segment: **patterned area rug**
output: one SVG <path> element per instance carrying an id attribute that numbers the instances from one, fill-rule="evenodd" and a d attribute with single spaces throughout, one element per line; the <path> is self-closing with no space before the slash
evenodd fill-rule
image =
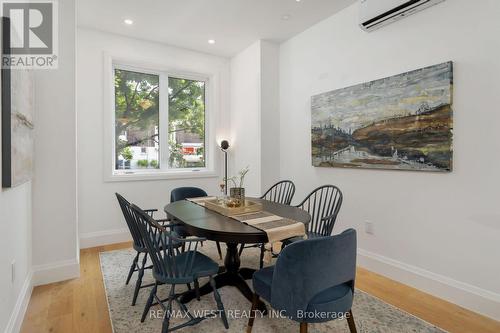
<path id="1" fill-rule="evenodd" d="M 136 252 L 131 249 L 100 253 L 101 266 L 107 297 L 110 316 L 115 333 L 148 332 L 157 333 L 161 331 L 162 313 L 159 306 L 153 307 L 144 323 L 140 323 L 140 318 L 150 290 L 146 287 L 140 291 L 136 306 L 131 307 L 131 302 L 137 273 L 135 273 L 129 285 L 125 285 L 125 281 L 131 262 Z M 395 333 L 412 332 L 427 333 L 444 331 L 381 300 L 357 289 L 354 300 L 353 312 L 358 332 L 383 333 Z M 251 305 L 234 287 L 224 287 L 219 290 L 226 310 L 228 314 L 229 329 L 225 330 L 220 318 L 210 318 L 195 326 L 189 326 L 179 331 L 188 333 L 209 332 L 213 333 L 226 332 L 242 333 L 246 331 L 246 326 Z M 257 317 L 254 324 L 253 332 L 260 333 L 298 332 L 298 323 L 275 315 L 271 317 Z M 309 332 L 349 332 L 346 319 L 342 319 L 320 324 L 310 325 Z M 190 311 L 201 313 L 216 309 L 216 304 L 212 293 L 202 297 L 200 302 L 193 300 L 187 305 Z M 246 249 L 241 257 L 242 267 L 258 267 L 258 260 L 259 254 L 257 249 Z M 207 241 L 200 250 L 212 258 L 218 258 L 215 243 Z M 164 285 L 159 287 L 159 293 L 164 299 L 168 295 L 169 287 Z M 145 272 L 144 283 L 152 283 L 151 270 Z M 186 320 L 180 315 L 171 321 L 171 325 L 178 324 Z M 176 291 L 188 289 L 183 286 Z M 200 281 L 201 286 L 206 281 Z M 180 310 L 174 306 L 174 311 Z"/>

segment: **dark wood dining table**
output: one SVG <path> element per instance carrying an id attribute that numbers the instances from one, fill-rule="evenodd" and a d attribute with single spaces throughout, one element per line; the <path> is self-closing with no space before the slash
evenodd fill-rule
<path id="1" fill-rule="evenodd" d="M 225 286 L 235 286 L 250 302 L 252 299 L 252 292 L 245 280 L 251 279 L 255 270 L 251 268 L 240 268 L 239 244 L 267 243 L 267 234 L 261 230 L 187 200 L 183 200 L 166 205 L 163 210 L 170 217 L 184 224 L 189 234 L 227 244 L 227 249 L 224 261 L 224 266 L 220 267 L 219 273 L 214 278 L 216 285 L 218 289 Z M 276 203 L 261 199 L 252 198 L 250 199 L 262 203 L 264 211 L 307 224 L 311 218 L 307 212 L 296 207 Z M 186 303 L 195 298 L 196 294 L 194 290 L 189 290 L 181 296 L 180 301 Z M 199 288 L 200 295 L 204 295 L 213 291 L 208 283 Z M 266 310 L 264 304 L 260 304 L 259 308 Z"/>

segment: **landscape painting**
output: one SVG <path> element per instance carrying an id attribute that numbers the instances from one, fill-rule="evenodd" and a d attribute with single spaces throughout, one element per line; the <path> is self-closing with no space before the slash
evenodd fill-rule
<path id="1" fill-rule="evenodd" d="M 312 97 L 311 105 L 312 113 L 312 162 L 315 167 L 364 168 L 448 172 L 452 171 L 452 156 L 453 120 L 452 105 L 453 83 L 453 62 L 447 62 L 390 77 L 320 94 Z"/>

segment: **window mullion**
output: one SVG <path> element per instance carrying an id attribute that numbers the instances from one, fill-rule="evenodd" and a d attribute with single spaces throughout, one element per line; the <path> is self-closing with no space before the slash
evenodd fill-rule
<path id="1" fill-rule="evenodd" d="M 169 111 L 168 94 L 168 75 L 165 73 L 160 73 L 160 110 L 159 114 L 160 118 L 160 156 L 161 160 L 160 169 L 162 171 L 168 171 L 169 151 L 168 140 L 169 142 L 169 135 L 168 126 L 169 122 L 168 115 Z"/>

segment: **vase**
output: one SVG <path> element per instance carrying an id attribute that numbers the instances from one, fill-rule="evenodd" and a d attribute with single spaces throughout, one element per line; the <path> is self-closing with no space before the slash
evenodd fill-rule
<path id="1" fill-rule="evenodd" d="M 232 187 L 234 188 L 230 188 L 230 197 L 237 200 L 237 207 L 244 206 L 245 204 L 245 188 L 239 187 Z"/>

